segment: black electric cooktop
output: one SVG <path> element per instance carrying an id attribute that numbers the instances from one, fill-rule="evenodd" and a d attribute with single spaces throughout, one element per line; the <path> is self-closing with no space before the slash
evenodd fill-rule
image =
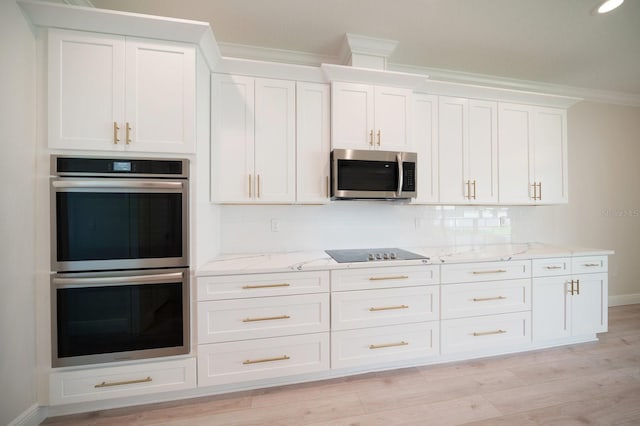
<path id="1" fill-rule="evenodd" d="M 373 261 L 413 260 L 426 259 L 430 258 L 408 251 L 397 248 L 369 248 L 367 249 L 351 249 L 329 250 L 324 251 L 338 263 L 366 262 Z"/>

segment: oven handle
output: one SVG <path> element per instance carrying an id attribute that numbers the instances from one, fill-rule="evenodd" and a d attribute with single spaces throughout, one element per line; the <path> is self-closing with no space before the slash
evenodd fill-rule
<path id="1" fill-rule="evenodd" d="M 52 183 L 53 187 L 58 188 L 132 188 L 155 189 L 183 189 L 183 182 L 151 181 L 127 180 L 84 180 L 80 181 L 72 180 L 54 180 Z"/>
<path id="2" fill-rule="evenodd" d="M 57 277 L 52 279 L 52 284 L 57 285 L 71 287 L 77 286 L 119 284 L 125 285 L 129 284 L 162 283 L 178 281 L 182 281 L 183 277 L 183 272 L 177 272 L 175 273 L 157 274 L 134 276 L 100 277 L 65 278 L 61 278 Z"/>
<path id="3" fill-rule="evenodd" d="M 396 157 L 398 166 L 398 179 L 397 196 L 401 196 L 403 183 L 403 167 L 402 154 L 398 153 Z"/>

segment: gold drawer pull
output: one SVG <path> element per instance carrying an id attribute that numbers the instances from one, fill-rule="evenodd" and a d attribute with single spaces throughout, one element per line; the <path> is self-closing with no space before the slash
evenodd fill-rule
<path id="1" fill-rule="evenodd" d="M 373 345 L 373 344 L 368 347 L 372 350 L 376 349 L 387 348 L 392 347 L 405 346 L 409 344 L 408 342 L 402 341 L 401 342 L 384 344 L 377 345 Z"/>
<path id="2" fill-rule="evenodd" d="M 273 320 L 290 319 L 290 316 L 286 315 L 281 315 L 283 316 L 266 317 L 252 318 L 247 318 L 242 320 L 242 322 L 251 322 L 266 321 Z"/>
<path id="3" fill-rule="evenodd" d="M 279 283 L 277 284 L 255 285 L 246 285 L 241 288 L 246 289 L 254 289 L 267 288 L 284 287 L 288 287 L 291 285 L 288 283 Z"/>
<path id="4" fill-rule="evenodd" d="M 369 280 L 372 281 L 392 280 L 407 279 L 410 277 L 405 275 L 401 275 L 399 276 L 379 277 L 370 277 Z"/>
<path id="5" fill-rule="evenodd" d="M 587 263 L 582 266 L 589 267 L 599 267 L 602 265 L 599 263 Z"/>
<path id="6" fill-rule="evenodd" d="M 502 273 L 506 273 L 507 271 L 508 270 L 501 269 L 497 269 L 495 270 L 478 271 L 474 271 L 471 273 L 476 274 L 487 274 Z"/>
<path id="7" fill-rule="evenodd" d="M 506 299 L 506 297 L 502 296 L 498 296 L 496 297 L 477 298 L 475 298 L 471 299 L 475 302 L 489 301 Z"/>
<path id="8" fill-rule="evenodd" d="M 508 331 L 502 330 L 494 330 L 496 331 L 480 332 L 475 332 L 474 331 L 473 336 L 479 337 L 477 336 L 483 336 L 499 334 L 503 334 L 507 332 Z"/>
<path id="9" fill-rule="evenodd" d="M 290 358 L 289 356 L 285 355 L 281 357 L 268 358 L 255 360 L 247 360 L 243 361 L 243 365 L 253 364 L 269 362 L 285 360 L 289 360 Z"/>
<path id="10" fill-rule="evenodd" d="M 555 265 L 553 266 L 545 266 L 546 269 L 551 270 L 561 269 L 564 267 Z"/>
<path id="11" fill-rule="evenodd" d="M 98 384 L 95 385 L 94 388 L 102 388 L 107 387 L 124 385 L 142 383 L 151 382 L 152 378 L 148 375 L 147 377 L 143 379 L 139 379 L 123 381 L 113 382 L 109 382 L 103 381 L 102 383 Z"/>
<path id="12" fill-rule="evenodd" d="M 395 306 L 383 307 L 373 307 L 369 308 L 369 311 L 373 312 L 376 311 L 395 310 L 400 309 L 406 309 L 410 306 L 402 304 L 404 305 Z"/>
<path id="13" fill-rule="evenodd" d="M 113 138 L 114 144 L 116 144 L 117 145 L 120 140 L 118 137 L 118 132 L 120 128 L 117 123 L 117 122 L 114 121 L 113 126 Z"/>

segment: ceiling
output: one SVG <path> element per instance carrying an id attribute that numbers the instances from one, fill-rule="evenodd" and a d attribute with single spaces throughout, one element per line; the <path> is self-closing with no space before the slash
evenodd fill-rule
<path id="1" fill-rule="evenodd" d="M 250 46 L 299 52 L 300 63 L 327 62 L 340 63 L 340 53 L 346 33 L 397 40 L 398 46 L 388 59 L 393 69 L 424 70 L 430 75 L 447 70 L 455 71 L 458 76 L 495 77 L 513 81 L 523 81 L 584 89 L 640 99 L 640 0 L 628 0 L 618 9 L 608 14 L 597 16 L 591 13 L 599 0 L 267 0 L 90 0 L 95 7 L 210 22 L 223 55 L 255 57 L 257 50 L 244 48 Z"/>

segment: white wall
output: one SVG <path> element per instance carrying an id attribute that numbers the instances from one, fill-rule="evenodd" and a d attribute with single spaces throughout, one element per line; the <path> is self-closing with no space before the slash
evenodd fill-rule
<path id="1" fill-rule="evenodd" d="M 35 196 L 36 86 L 35 78 L 36 46 L 34 37 L 28 24 L 14 0 L 0 0 L 0 95 L 0 128 L 2 132 L 0 159 L 0 197 L 2 204 L 0 211 L 0 233 L 2 240 L 0 260 L 2 275 L 0 282 L 0 388 L 2 392 L 0 399 L 0 424 L 7 424 L 31 408 L 37 401 L 35 376 L 36 366 L 35 332 L 34 227 Z"/>

